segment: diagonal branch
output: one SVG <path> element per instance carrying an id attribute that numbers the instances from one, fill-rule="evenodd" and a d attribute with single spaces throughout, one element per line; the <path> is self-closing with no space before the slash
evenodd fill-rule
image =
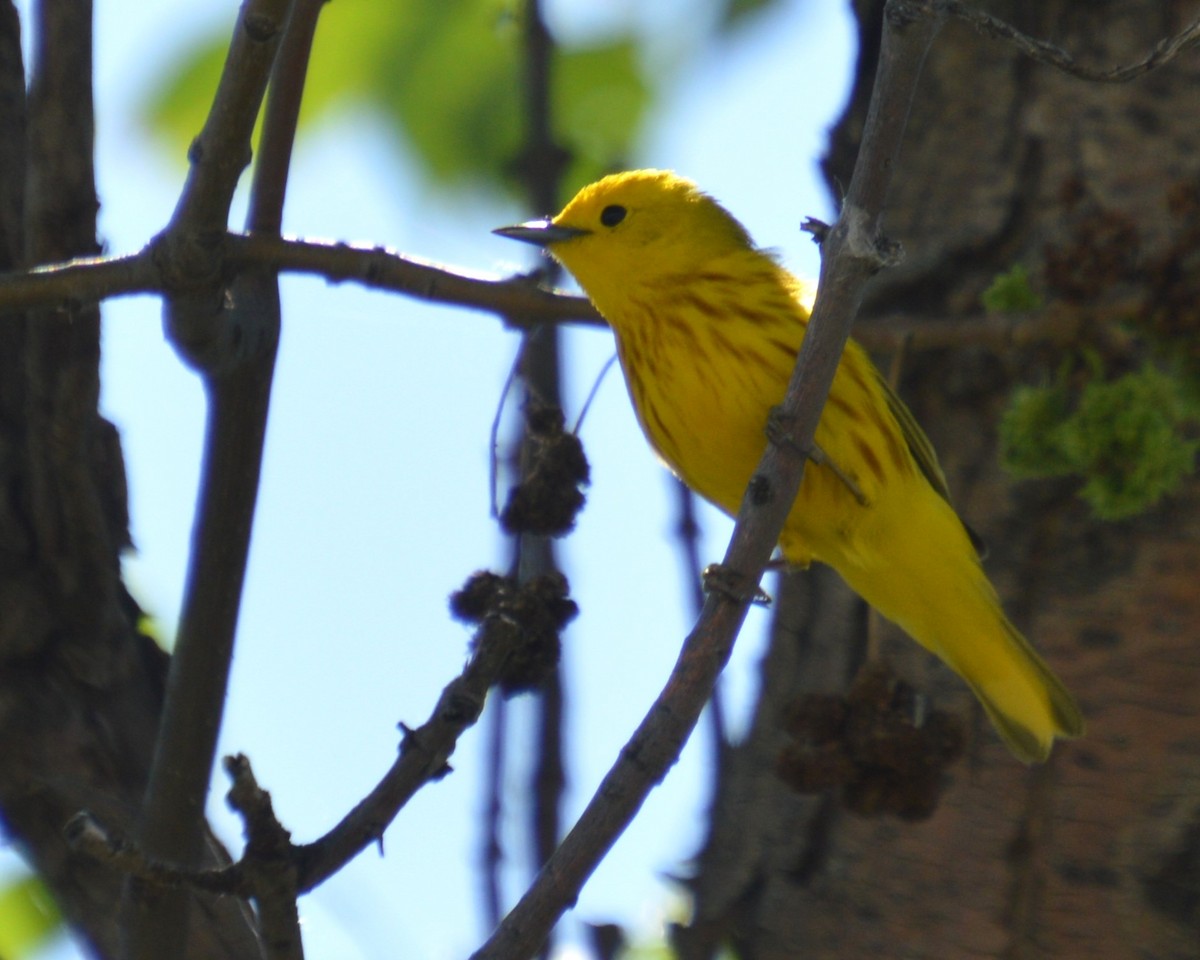
<path id="1" fill-rule="evenodd" d="M 574 902 L 584 882 L 678 756 L 726 662 L 750 600 L 801 483 L 806 456 L 866 282 L 884 260 L 879 232 L 884 203 L 922 62 L 939 25 L 929 3 L 888 1 L 879 67 L 859 157 L 842 213 L 825 244 L 821 283 L 812 318 L 783 405 L 794 427 L 790 443 L 769 446 L 749 487 L 723 564 L 727 580 L 741 584 L 740 589 L 711 593 L 665 687 L 576 824 L 519 903 L 474 956 L 475 960 L 522 958 L 534 954 L 561 913 Z"/>
<path id="2" fill-rule="evenodd" d="M 546 290 L 524 275 L 507 278 L 455 269 L 384 248 L 232 232 L 212 246 L 213 272 L 219 276 L 231 276 L 249 267 L 261 267 L 276 272 L 318 276 L 335 283 L 351 281 L 371 289 L 400 293 L 425 301 L 494 312 L 504 317 L 511 326 L 523 329 L 541 323 L 578 322 L 602 327 L 603 321 L 586 298 Z M 169 266 L 170 253 L 162 236 L 137 253 L 113 257 L 87 257 L 0 275 L 0 311 L 98 301 L 113 297 L 146 294 L 182 295 L 191 283 L 180 284 L 176 270 Z"/>
<path id="3" fill-rule="evenodd" d="M 306 892 L 321 884 L 370 844 L 381 842 L 384 831 L 399 811 L 422 786 L 445 775 L 450 769 L 447 762 L 463 732 L 476 722 L 482 710 L 489 690 L 497 683 L 514 652 L 510 643 L 488 639 L 482 630 L 477 636 L 476 649 L 460 674 L 445 687 L 429 719 L 417 729 L 405 728 L 398 757 L 370 793 L 332 829 L 316 842 L 296 847 L 299 892 Z"/>

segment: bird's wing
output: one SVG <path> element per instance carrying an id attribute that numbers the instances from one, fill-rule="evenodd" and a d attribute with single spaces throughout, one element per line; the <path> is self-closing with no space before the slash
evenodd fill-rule
<path id="1" fill-rule="evenodd" d="M 937 459 L 936 453 L 930 441 L 907 407 L 884 378 L 878 374 L 878 379 L 887 401 L 888 407 L 900 427 L 906 443 L 921 471 L 934 489 L 946 502 L 953 506 L 946 478 Z M 985 555 L 986 547 L 979 535 L 964 522 L 963 527 L 980 557 Z"/>

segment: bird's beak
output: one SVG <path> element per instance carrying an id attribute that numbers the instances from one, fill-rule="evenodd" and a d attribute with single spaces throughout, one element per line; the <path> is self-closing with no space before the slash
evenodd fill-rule
<path id="1" fill-rule="evenodd" d="M 589 230 L 556 224 L 548 219 L 530 221 L 517 225 L 498 228 L 491 232 L 497 235 L 529 243 L 541 247 L 546 247 L 578 237 L 589 234 Z"/>

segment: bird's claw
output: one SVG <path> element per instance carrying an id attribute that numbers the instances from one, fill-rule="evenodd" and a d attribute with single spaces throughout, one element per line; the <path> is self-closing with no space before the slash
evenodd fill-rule
<path id="1" fill-rule="evenodd" d="M 769 411 L 766 429 L 766 434 L 769 441 L 776 446 L 787 446 L 799 452 L 816 465 L 828 467 L 862 506 L 867 506 L 871 503 L 853 477 L 845 471 L 814 441 L 806 447 L 796 442 L 791 433 L 793 417 L 785 413 L 782 407 L 776 406 Z"/>
<path id="2" fill-rule="evenodd" d="M 705 567 L 701 574 L 703 588 L 706 593 L 720 593 L 738 602 L 748 602 L 756 605 L 767 606 L 771 603 L 771 597 L 759 585 L 743 574 L 723 564 L 715 563 Z"/>

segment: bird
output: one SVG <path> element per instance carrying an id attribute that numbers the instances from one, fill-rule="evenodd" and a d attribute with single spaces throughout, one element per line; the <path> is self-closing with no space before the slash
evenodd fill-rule
<path id="1" fill-rule="evenodd" d="M 781 403 L 809 320 L 812 288 L 785 269 L 771 253 L 756 246 L 745 226 L 695 183 L 669 170 L 638 170 L 610 175 L 582 188 L 557 216 L 497 229 L 495 234 L 540 246 L 568 270 L 614 332 L 620 364 L 639 424 L 656 453 L 691 489 L 733 517 L 768 442 L 765 429 L 770 411 Z M 1056 739 L 1082 736 L 1085 722 L 1075 699 L 1005 614 L 981 563 L 976 539 L 952 507 L 946 480 L 930 440 L 857 342 L 845 346 L 815 435 L 817 456 L 809 463 L 778 540 L 786 564 L 803 568 L 815 560 L 832 567 L 857 594 L 965 680 L 1011 753 L 1026 764 L 1046 760 Z"/>

